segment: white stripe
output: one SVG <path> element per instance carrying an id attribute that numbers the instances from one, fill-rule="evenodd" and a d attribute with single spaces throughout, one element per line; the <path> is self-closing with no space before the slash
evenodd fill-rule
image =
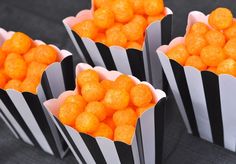
<path id="1" fill-rule="evenodd" d="M 125 49 L 117 46 L 111 46 L 110 48 L 111 54 L 113 58 L 115 65 L 118 71 L 125 74 L 132 75 L 132 73 L 129 62 L 127 54 Z"/>
<path id="2" fill-rule="evenodd" d="M 86 163 L 91 164 L 96 164 L 96 163 L 87 147 L 79 133 L 74 129 L 70 127 L 66 126 L 65 125 L 66 129 L 67 130 L 78 149 L 86 162 Z M 73 149 L 72 146 L 71 149 Z"/>
<path id="3" fill-rule="evenodd" d="M 140 119 L 140 124 L 142 135 L 143 148 L 144 156 L 145 163 L 150 164 L 155 164 L 155 131 L 154 108 L 152 108 L 143 113 L 143 114 Z"/>
<path id="4" fill-rule="evenodd" d="M 105 138 L 99 137 L 100 138 L 95 138 L 102 153 L 107 163 L 118 164 L 120 164 L 121 163 L 119 159 L 119 158 L 114 142 Z"/>
<path id="5" fill-rule="evenodd" d="M 11 131 L 16 138 L 19 139 L 19 136 L 17 135 L 15 131 L 8 122 L 2 114 L 0 112 L 0 116 L 7 126 Z"/>
<path id="6" fill-rule="evenodd" d="M 104 63 L 100 53 L 95 43 L 96 42 L 94 42 L 90 39 L 86 38 L 82 38 L 82 40 L 92 60 L 95 66 L 101 66 L 106 68 L 105 64 Z"/>
<path id="7" fill-rule="evenodd" d="M 181 98 L 180 93 L 178 89 L 174 74 L 169 60 L 166 56 L 166 55 L 161 52 L 162 51 L 157 51 L 158 55 L 160 59 L 160 61 L 164 71 L 167 78 L 172 91 L 174 96 L 180 112 L 187 129 L 188 133 L 192 133 L 189 122 L 187 116 L 187 115 L 184 108 L 183 102 Z"/>
<path id="8" fill-rule="evenodd" d="M 51 154 L 53 154 L 53 153 L 45 137 L 35 119 L 22 94 L 13 90 L 8 90 L 7 92 L 12 101 L 23 119 L 31 131 L 35 138 L 38 142 L 43 150 Z M 34 110 L 33 108 L 32 110 Z"/>
<path id="9" fill-rule="evenodd" d="M 189 91 L 192 102 L 194 113 L 196 120 L 197 125 L 200 137 L 206 140 L 211 142 L 213 141 L 211 132 L 211 128 L 209 118 L 208 113 L 205 96 L 203 85 L 202 81 L 201 72 L 194 68 L 190 67 L 185 67 L 184 69 L 188 86 Z"/>
<path id="10" fill-rule="evenodd" d="M 232 151 L 235 151 L 236 141 L 236 116 L 235 109 L 236 111 L 236 102 L 235 98 L 236 90 L 236 78 L 228 75 L 220 75 L 219 78 L 219 87 L 220 91 L 221 107 L 222 116 L 224 135 L 224 144 L 226 148 Z"/>
<path id="11" fill-rule="evenodd" d="M 19 135 L 20 135 L 24 142 L 29 143 L 27 144 L 33 145 L 33 144 L 24 131 L 15 119 L 11 114 L 4 104 L 1 100 L 0 98 L 0 107 L 2 111 L 14 127 L 17 131 Z"/>
<path id="12" fill-rule="evenodd" d="M 137 140 L 136 135 L 134 135 L 132 145 L 131 144 L 132 151 L 134 162 L 134 164 L 140 164 L 140 160 L 138 148 Z"/>
<path id="13" fill-rule="evenodd" d="M 57 98 L 61 93 L 65 91 L 65 89 L 63 75 L 61 67 L 62 66 L 58 63 L 53 63 L 55 64 L 51 64 L 49 68 L 46 71 L 47 78 L 50 86 L 51 92 L 52 90 L 53 97 Z"/>

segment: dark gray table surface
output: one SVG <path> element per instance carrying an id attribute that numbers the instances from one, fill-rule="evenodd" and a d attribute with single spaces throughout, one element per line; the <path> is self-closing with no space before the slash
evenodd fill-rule
<path id="1" fill-rule="evenodd" d="M 0 0 L 0 27 L 10 30 L 17 31 L 22 31 L 28 34 L 35 39 L 40 39 L 48 43 L 52 43 L 71 52 L 76 53 L 74 48 L 66 32 L 62 23 L 62 19 L 68 16 L 76 14 L 79 10 L 90 7 L 90 1 L 84 0 Z M 164 164 L 232 164 L 236 163 L 236 154 L 219 147 L 211 144 L 187 134 L 184 124 L 176 107 L 172 105 L 167 107 L 166 114 L 165 136 L 164 149 Z M 55 158 L 20 141 L 15 139 L 4 123 L 0 119 L 0 164 L 66 164 L 75 164 L 76 161 L 70 152 L 63 160 Z M 183 35 L 184 34 L 187 17 L 188 12 L 192 10 L 199 10 L 208 13 L 217 6 L 225 6 L 230 8 L 236 16 L 236 4 L 235 0 L 166 0 L 165 4 L 174 11 L 174 21 L 173 36 Z M 171 97 L 169 101 L 174 101 Z"/>

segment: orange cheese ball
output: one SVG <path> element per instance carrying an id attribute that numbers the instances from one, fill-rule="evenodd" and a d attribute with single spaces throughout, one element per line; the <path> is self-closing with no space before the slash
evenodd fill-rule
<path id="1" fill-rule="evenodd" d="M 32 41 L 30 37 L 25 34 L 21 32 L 15 32 L 11 38 L 11 50 L 10 52 L 21 54 L 23 54 L 27 52 L 30 48 L 32 44 Z"/>
<path id="2" fill-rule="evenodd" d="M 132 22 L 137 23 L 141 26 L 143 27 L 143 31 L 145 31 L 145 29 L 146 29 L 148 24 L 147 21 L 144 16 L 140 15 L 135 15 L 131 21 Z"/>
<path id="3" fill-rule="evenodd" d="M 234 39 L 230 39 L 225 45 L 224 48 L 224 52 L 227 56 L 232 58 L 232 59 L 236 60 L 236 38 L 232 38 Z"/>
<path id="4" fill-rule="evenodd" d="M 107 117 L 103 122 L 109 126 L 112 130 L 115 130 L 116 126 L 114 122 L 112 117 Z"/>
<path id="5" fill-rule="evenodd" d="M 69 96 L 65 99 L 64 103 L 74 103 L 78 104 L 78 107 L 82 110 L 84 110 L 87 104 L 87 103 L 84 98 L 80 95 L 71 95 Z"/>
<path id="6" fill-rule="evenodd" d="M 99 124 L 99 119 L 93 114 L 88 112 L 84 112 L 80 114 L 79 114 L 77 118 L 76 119 L 75 126 L 78 131 L 84 133 L 91 133 L 95 132 L 97 128 L 98 128 L 100 123 Z"/>
<path id="7" fill-rule="evenodd" d="M 44 71 L 47 67 L 47 65 L 36 62 L 33 62 L 29 64 L 27 71 L 27 77 L 34 78 L 36 78 L 39 82 L 41 79 L 42 75 Z"/>
<path id="8" fill-rule="evenodd" d="M 127 38 L 124 32 L 120 31 L 119 31 L 111 30 L 113 31 L 108 31 L 106 32 L 107 44 L 109 46 L 118 46 L 125 47 L 127 42 Z"/>
<path id="9" fill-rule="evenodd" d="M 31 48 L 33 49 L 30 49 L 27 53 L 23 55 L 24 59 L 26 62 L 26 63 L 30 63 L 34 61 L 35 59 L 35 52 L 36 48 Z"/>
<path id="10" fill-rule="evenodd" d="M 117 89 L 123 89 L 127 91 L 128 92 L 130 92 L 131 88 L 134 87 L 135 83 L 132 78 L 131 79 L 128 75 L 122 74 L 116 78 L 114 82 L 114 87 Z"/>
<path id="11" fill-rule="evenodd" d="M 24 82 L 23 80 L 20 86 L 20 91 L 23 92 L 29 92 L 35 94 L 38 92 L 36 90 L 39 83 L 36 79 L 30 78 L 26 78 L 25 80 L 24 78 Z"/>
<path id="12" fill-rule="evenodd" d="M 171 59 L 176 61 L 177 62 L 182 65 L 184 65 L 189 55 L 189 54 L 185 46 L 186 45 L 180 44 L 176 46 L 171 49 L 167 52 L 167 56 Z"/>
<path id="13" fill-rule="evenodd" d="M 225 8 L 218 8 L 213 11 L 212 11 L 210 15 L 209 14 L 208 22 L 212 27 L 218 30 L 222 30 L 226 29 L 232 25 L 233 21 L 233 15 L 231 11 L 229 9 Z"/>
<path id="14" fill-rule="evenodd" d="M 102 7 L 98 9 L 94 12 L 94 22 L 97 27 L 102 29 L 106 29 L 110 27 L 114 24 L 115 20 L 115 16 L 112 11 L 109 7 Z"/>
<path id="15" fill-rule="evenodd" d="M 4 66 L 4 70 L 7 75 L 8 76 L 13 79 L 16 79 L 21 80 L 25 78 L 27 70 L 27 66 L 25 61 L 24 61 L 23 57 L 19 56 L 18 55 L 13 53 L 14 54 L 9 54 L 5 61 Z M 15 59 L 14 56 L 17 56 Z"/>
<path id="16" fill-rule="evenodd" d="M 113 108 L 109 108 L 105 105 L 104 101 L 103 104 L 107 107 L 105 109 L 106 111 L 106 115 L 110 117 L 110 116 L 114 116 L 112 115 L 114 114 L 116 110 L 112 109 Z"/>
<path id="17" fill-rule="evenodd" d="M 115 141 L 119 141 L 123 142 L 127 144 L 131 144 L 131 142 L 135 132 L 135 128 L 133 126 L 129 125 L 124 125 L 116 127 L 114 134 L 114 139 Z"/>
<path id="18" fill-rule="evenodd" d="M 91 69 L 86 69 L 88 70 L 81 71 L 78 75 L 76 80 L 78 85 L 81 87 L 86 84 L 90 82 L 99 82 L 99 76 L 97 72 Z"/>
<path id="19" fill-rule="evenodd" d="M 198 23 L 194 23 L 191 27 L 189 32 L 191 33 L 200 34 L 198 35 L 203 35 L 207 33 L 209 29 L 209 27 L 205 24 L 201 22 L 196 22 Z"/>
<path id="20" fill-rule="evenodd" d="M 130 1 L 133 5 L 133 7 L 134 13 L 139 14 L 145 15 L 143 14 L 145 14 L 144 7 L 144 0 L 130 0 Z"/>
<path id="21" fill-rule="evenodd" d="M 93 131 L 92 135 L 95 137 L 103 137 L 108 138 L 112 140 L 113 138 L 113 130 L 108 125 L 104 123 L 100 123 L 98 127 L 95 131 L 94 133 Z"/>
<path id="22" fill-rule="evenodd" d="M 83 22 L 78 23 L 71 28 L 81 37 L 85 37 L 93 39 L 95 39 L 98 32 L 98 30 L 94 22 L 92 21 L 94 20 L 84 20 L 86 21 L 81 21 Z"/>
<path id="23" fill-rule="evenodd" d="M 73 126 L 75 125 L 75 122 L 78 115 L 83 112 L 83 109 L 79 107 L 80 106 L 76 103 L 75 103 L 69 102 L 71 103 L 65 103 L 61 106 L 59 110 L 59 114 L 58 117 L 61 122 L 66 125 Z"/>
<path id="24" fill-rule="evenodd" d="M 155 16 L 162 13 L 164 10 L 164 4 L 163 0 L 145 0 L 144 3 L 144 9 L 146 14 L 150 16 Z"/>
<path id="25" fill-rule="evenodd" d="M 203 63 L 202 59 L 198 56 L 192 55 L 194 56 L 189 56 L 187 60 L 186 61 L 185 66 L 191 66 L 196 68 L 201 71 L 206 70 L 207 66 L 207 65 Z"/>
<path id="26" fill-rule="evenodd" d="M 114 0 L 112 4 L 112 10 L 115 15 L 115 17 L 116 21 L 117 21 L 121 23 L 125 23 L 131 20 L 132 19 L 134 14 L 133 7 L 129 0 Z"/>
<path id="27" fill-rule="evenodd" d="M 207 47 L 207 42 L 203 35 L 199 35 L 194 33 L 191 33 L 187 35 L 185 39 L 186 49 L 187 47 L 188 52 L 192 55 L 199 55 L 203 47 L 204 48 L 206 45 Z"/>
<path id="28" fill-rule="evenodd" d="M 111 5 L 113 0 L 95 0 L 93 1 L 96 8 L 99 8 L 105 6 L 110 6 Z"/>
<path id="29" fill-rule="evenodd" d="M 208 67 L 207 71 L 209 71 L 213 73 L 217 74 L 217 67 Z"/>
<path id="30" fill-rule="evenodd" d="M 208 43 L 208 44 L 222 47 L 224 46 L 226 39 L 223 33 L 220 32 L 215 30 L 210 30 L 206 33 L 205 38 Z"/>
<path id="31" fill-rule="evenodd" d="M 143 84 L 138 84 L 132 88 L 130 93 L 130 97 L 133 104 L 134 105 L 138 107 L 143 107 L 148 105 L 153 99 L 152 91 L 150 89 L 147 85 Z"/>
<path id="32" fill-rule="evenodd" d="M 209 46 L 204 47 L 201 52 L 200 56 L 203 62 L 204 63 L 208 66 L 216 66 L 225 59 L 225 55 L 223 49 L 220 47 L 211 45 L 207 45 Z"/>
<path id="33" fill-rule="evenodd" d="M 108 80 L 103 80 L 102 79 L 101 84 L 106 91 L 113 88 L 114 86 L 114 81 Z"/>
<path id="34" fill-rule="evenodd" d="M 136 49 L 141 51 L 142 49 L 142 45 L 140 43 L 136 42 L 128 42 L 126 48 L 129 49 Z"/>
<path id="35" fill-rule="evenodd" d="M 227 59 L 223 61 L 218 65 L 216 72 L 219 74 L 229 74 L 236 77 L 236 62 L 232 59 Z"/>
<path id="36" fill-rule="evenodd" d="M 88 103 L 85 109 L 85 111 L 93 114 L 101 121 L 103 121 L 106 117 L 106 108 L 104 104 L 100 102 L 96 101 L 95 101 Z"/>
<path id="37" fill-rule="evenodd" d="M 97 82 L 89 82 L 91 83 L 84 84 L 81 89 L 81 93 L 84 98 L 87 102 L 98 101 L 103 99 L 105 94 L 105 90 L 101 84 Z"/>
<path id="38" fill-rule="evenodd" d="M 224 34 L 228 40 L 234 38 L 236 38 L 236 22 L 235 22 L 232 24 L 233 25 L 228 28 L 224 30 Z"/>
<path id="39" fill-rule="evenodd" d="M 122 29 L 122 30 L 126 36 L 129 41 L 136 41 L 142 38 L 143 36 L 143 26 L 138 23 L 134 22 L 130 22 L 126 24 L 125 24 Z"/>
<path id="40" fill-rule="evenodd" d="M 2 67 L 5 61 L 7 54 L 3 51 L 2 50 L 0 47 L 0 67 Z"/>
<path id="41" fill-rule="evenodd" d="M 148 25 L 156 21 L 162 20 L 165 16 L 165 14 L 164 13 L 154 16 L 148 16 L 147 20 L 148 24 Z"/>
<path id="42" fill-rule="evenodd" d="M 7 40 L 3 43 L 1 48 L 2 48 L 3 51 L 7 53 L 11 53 L 12 48 L 12 44 L 10 39 L 8 40 Z"/>
<path id="43" fill-rule="evenodd" d="M 137 120 L 137 116 L 135 112 L 132 108 L 126 108 L 128 109 L 120 110 L 116 111 L 113 116 L 113 120 L 116 126 L 129 125 L 135 126 Z"/>
<path id="44" fill-rule="evenodd" d="M 0 89 L 3 89 L 5 85 L 7 82 L 7 78 L 4 74 L 0 72 Z"/>
<path id="45" fill-rule="evenodd" d="M 9 80 L 5 86 L 4 88 L 5 90 L 9 89 L 13 89 L 19 91 L 20 91 L 21 81 L 20 80 L 16 80 L 12 79 L 14 80 Z"/>
<path id="46" fill-rule="evenodd" d="M 52 46 L 46 45 L 40 45 L 36 47 L 35 50 L 35 60 L 40 63 L 49 65 L 50 64 L 54 62 L 56 62 L 58 54 L 58 53 Z"/>
<path id="47" fill-rule="evenodd" d="M 139 117 L 146 111 L 150 109 L 156 105 L 153 103 L 151 103 L 146 106 L 142 107 L 138 107 L 136 110 L 136 112 Z"/>
<path id="48" fill-rule="evenodd" d="M 6 59 L 5 63 L 7 60 L 11 60 L 18 59 L 18 58 L 22 59 L 22 56 L 20 54 L 14 53 L 8 53 L 6 58 L 5 61 Z"/>
<path id="49" fill-rule="evenodd" d="M 105 46 L 107 41 L 106 40 L 106 35 L 104 33 L 100 33 L 96 36 L 95 41 L 96 42 L 98 42 L 104 44 Z"/>
<path id="50" fill-rule="evenodd" d="M 128 92 L 124 90 L 115 89 L 111 89 L 107 91 L 104 98 L 104 103 L 108 109 L 109 108 L 116 110 L 122 110 L 126 108 L 128 106 L 130 97 L 129 98 L 129 94 Z"/>

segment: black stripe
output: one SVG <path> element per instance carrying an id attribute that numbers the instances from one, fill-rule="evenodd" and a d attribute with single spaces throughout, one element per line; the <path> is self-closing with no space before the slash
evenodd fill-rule
<path id="1" fill-rule="evenodd" d="M 45 137 L 53 152 L 55 156 L 60 157 L 60 154 L 57 148 L 56 143 L 54 139 L 54 137 L 50 129 L 50 126 L 48 125 L 48 121 L 45 115 L 43 110 L 44 110 L 37 96 L 30 93 L 24 92 L 23 95 L 31 111 L 34 116 L 34 117 L 37 122 L 37 123 Z"/>
<path id="2" fill-rule="evenodd" d="M 23 140 L 16 129 L 15 128 L 10 121 L 6 116 L 4 113 L 5 112 L 2 112 L 1 108 L 0 111 L 1 114 L 7 122 L 12 129 L 19 139 Z"/>
<path id="3" fill-rule="evenodd" d="M 96 43 L 96 45 L 98 49 L 103 60 L 106 67 L 106 69 L 110 70 L 108 71 L 113 70 L 117 70 L 116 66 L 114 61 L 110 50 L 109 47 L 108 47 L 105 45 L 101 43 Z"/>
<path id="4" fill-rule="evenodd" d="M 128 49 L 127 52 L 127 54 L 129 62 L 131 68 L 132 74 L 133 75 L 142 81 L 145 81 L 146 80 L 144 66 L 143 56 L 142 51 L 137 50 L 133 49 Z"/>
<path id="5" fill-rule="evenodd" d="M 85 58 L 87 63 L 93 67 L 95 66 L 92 60 L 90 55 L 87 50 L 80 36 L 73 31 L 72 30 L 73 36 L 74 34 L 75 39 L 79 46 L 83 54 L 79 54 L 82 55 L 84 55 Z"/>
<path id="6" fill-rule="evenodd" d="M 161 21 L 161 31 L 162 45 L 167 45 L 169 44 L 171 40 L 172 28 L 172 21 L 173 15 L 172 14 L 165 16 Z"/>
<path id="7" fill-rule="evenodd" d="M 113 142 L 115 143 L 115 148 L 116 146 L 117 151 L 121 164 L 134 164 L 134 161 L 132 151 L 131 145 L 128 145 L 124 143 L 117 141 Z"/>
<path id="8" fill-rule="evenodd" d="M 96 143 L 96 139 L 86 134 L 80 133 L 81 136 L 85 143 L 87 147 L 94 159 L 96 163 L 103 164 L 107 163 L 106 162 L 104 157 L 99 147 L 97 141 Z"/>
<path id="9" fill-rule="evenodd" d="M 87 163 L 86 162 L 80 152 L 76 145 L 75 145 L 73 140 L 68 132 L 62 123 L 54 116 L 54 117 L 61 129 L 71 145 L 76 154 L 80 159 L 83 164 Z"/>
<path id="10" fill-rule="evenodd" d="M 49 82 L 47 78 L 46 71 L 45 71 L 42 76 L 41 81 L 41 85 L 45 95 L 46 100 L 48 100 L 54 98 L 50 87 Z"/>
<path id="11" fill-rule="evenodd" d="M 160 99 L 155 107 L 155 115 L 154 113 L 155 121 L 155 158 L 155 163 L 162 163 L 163 150 L 164 132 L 164 120 L 165 114 L 166 102 L 166 98 L 161 98 L 163 99 Z"/>
<path id="12" fill-rule="evenodd" d="M 61 65 L 63 76 L 65 86 L 65 90 L 74 90 L 75 86 L 75 75 L 73 67 L 73 60 L 72 56 L 69 56 L 65 58 L 61 63 Z"/>
<path id="13" fill-rule="evenodd" d="M 21 116 L 17 109 L 10 98 L 6 91 L 0 89 L 0 98 L 5 105 L 8 110 L 11 114 L 21 127 L 24 131 L 28 137 L 34 145 L 34 146 L 39 147 L 40 147 L 39 144 L 30 130 L 27 125 L 24 121 L 24 120 Z"/>
<path id="14" fill-rule="evenodd" d="M 188 120 L 190 124 L 190 126 L 192 130 L 192 134 L 199 137 L 199 133 L 198 129 L 194 112 L 192 102 L 188 88 L 187 82 L 186 80 L 185 73 L 183 67 L 173 60 L 169 59 L 173 71 L 180 95 L 183 102 L 184 108 L 187 115 Z"/>
<path id="15" fill-rule="evenodd" d="M 140 118 L 139 118 L 136 125 L 135 131 L 135 135 L 137 142 L 139 157 L 140 163 L 145 163 L 144 154 L 143 146 L 142 137 L 142 132 L 140 122 Z"/>
<path id="16" fill-rule="evenodd" d="M 213 73 L 206 71 L 201 72 L 204 90 L 206 101 L 209 118 L 211 127 L 211 130 L 213 138 L 213 142 L 221 146 L 224 146 L 223 126 L 222 120 L 221 109 L 220 96 L 219 85 L 218 76 Z"/>

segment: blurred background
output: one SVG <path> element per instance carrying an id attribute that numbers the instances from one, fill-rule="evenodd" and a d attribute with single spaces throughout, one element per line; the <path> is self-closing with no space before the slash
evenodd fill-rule
<path id="1" fill-rule="evenodd" d="M 76 54 L 76 52 L 62 23 L 62 19 L 68 16 L 76 15 L 82 9 L 90 8 L 90 0 L 0 0 L 0 27 L 8 30 L 25 32 L 33 38 L 42 40 L 56 45 L 62 49 L 66 49 Z M 211 144 L 187 134 L 185 127 L 178 111 L 175 106 L 168 106 L 166 114 L 165 136 L 164 151 L 164 164 L 227 164 L 236 164 L 236 154 L 219 147 Z M 16 140 L 4 124 L 0 119 L 0 164 L 39 164 L 37 163 L 49 164 L 55 163 L 60 164 L 75 164 L 76 162 L 71 153 L 63 160 L 57 159 L 43 152 L 25 144 L 20 141 Z M 184 35 L 188 13 L 193 10 L 201 11 L 207 14 L 218 6 L 230 8 L 236 17 L 236 4 L 235 0 L 165 0 L 165 5 L 171 9 L 174 13 L 173 37 Z"/>

